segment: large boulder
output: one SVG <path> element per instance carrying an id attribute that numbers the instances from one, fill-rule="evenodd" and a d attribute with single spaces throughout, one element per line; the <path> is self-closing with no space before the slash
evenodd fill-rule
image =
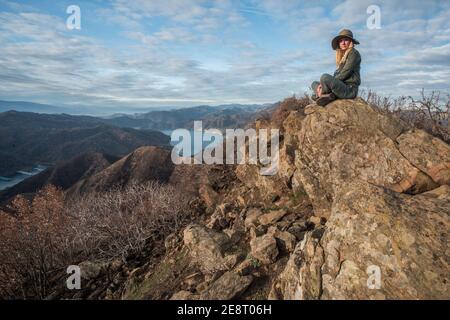
<path id="1" fill-rule="evenodd" d="M 268 264 L 273 263 L 276 259 L 279 253 L 277 246 L 276 238 L 271 234 L 266 234 L 259 237 L 255 237 L 251 239 L 250 243 L 251 251 L 252 256 L 257 259 L 264 264 Z"/>
<path id="2" fill-rule="evenodd" d="M 360 99 L 354 100 L 337 100 L 324 108 L 318 107 L 309 108 L 309 114 L 303 121 L 298 134 L 299 148 L 296 153 L 297 174 L 314 207 L 315 215 L 328 217 L 333 201 L 343 182 L 360 180 L 398 192 L 415 194 L 430 190 L 448 182 L 450 171 L 450 146 L 420 130 L 409 131 L 405 123 L 391 116 L 381 113 Z"/>
<path id="3" fill-rule="evenodd" d="M 229 264 L 228 259 L 225 258 L 224 253 L 230 244 L 229 239 L 226 234 L 220 232 L 216 232 L 200 225 L 193 224 L 186 227 L 184 231 L 184 244 L 188 249 L 193 260 L 205 274 L 212 274 L 229 269 Z"/>
<path id="4" fill-rule="evenodd" d="M 282 218 L 287 214 L 287 211 L 284 209 L 280 209 L 278 210 L 272 210 L 259 216 L 258 220 L 261 225 L 271 225 L 273 224 Z"/>

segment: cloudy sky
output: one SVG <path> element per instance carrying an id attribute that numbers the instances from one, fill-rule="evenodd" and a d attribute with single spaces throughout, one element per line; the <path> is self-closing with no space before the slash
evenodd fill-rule
<path id="1" fill-rule="evenodd" d="M 103 108 L 110 106 L 131 107 L 212 105 L 230 103 L 263 103 L 274 102 L 293 94 L 301 94 L 308 90 L 309 84 L 323 73 L 333 73 L 335 66 L 330 40 L 342 28 L 350 28 L 361 43 L 358 48 L 362 56 L 362 89 L 372 89 L 384 95 L 416 95 L 420 89 L 449 91 L 450 67 L 450 1 L 412 0 L 386 1 L 368 0 L 325 1 L 287 0 L 206 1 L 202 0 L 58 0 L 36 0 L 22 1 L 0 0 L 0 100 L 20 100 L 60 105 L 82 105 Z M 81 30 L 68 30 L 66 8 L 71 5 L 78 5 L 81 11 Z M 367 25 L 369 5 L 377 5 L 381 11 L 381 29 L 370 29 Z"/>

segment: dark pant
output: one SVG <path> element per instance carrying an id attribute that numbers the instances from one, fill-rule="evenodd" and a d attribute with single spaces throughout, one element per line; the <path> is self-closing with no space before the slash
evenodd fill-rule
<path id="1" fill-rule="evenodd" d="M 314 92 L 313 97 L 315 97 L 317 87 L 320 83 L 322 86 L 322 93 L 327 94 L 333 92 L 337 98 L 344 99 L 353 99 L 357 97 L 358 91 L 358 86 L 350 85 L 345 84 L 343 81 L 337 79 L 329 74 L 323 74 L 320 79 L 320 82 L 314 81 L 311 85 L 311 87 Z"/>

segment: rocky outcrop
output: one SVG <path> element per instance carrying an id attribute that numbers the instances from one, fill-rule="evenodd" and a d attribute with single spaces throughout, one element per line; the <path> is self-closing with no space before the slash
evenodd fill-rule
<path id="1" fill-rule="evenodd" d="M 279 173 L 271 177 L 259 177 L 256 166 L 237 166 L 236 174 L 241 183 L 237 192 L 230 190 L 224 195 L 228 200 L 242 198 L 233 204 L 245 207 L 237 216 L 243 227 L 236 243 L 247 244 L 247 258 L 233 267 L 224 268 L 202 293 L 197 290 L 191 298 L 235 298 L 254 289 L 255 280 L 247 287 L 245 276 L 256 278 L 264 271 L 270 280 L 265 284 L 270 288 L 263 297 L 273 299 L 445 299 L 450 297 L 448 255 L 448 238 L 450 203 L 449 177 L 450 146 L 420 130 L 410 128 L 400 120 L 380 112 L 360 99 L 335 101 L 324 108 L 312 104 L 303 110 L 290 110 L 277 118 L 283 130 Z M 214 260 L 214 267 L 224 263 L 224 255 L 219 254 L 219 246 L 212 241 L 214 233 L 227 234 L 235 220 L 220 198 L 219 206 L 208 221 L 209 230 L 198 231 L 203 240 L 197 243 L 198 251 L 203 253 L 203 264 Z M 307 201 L 311 201 L 315 215 L 310 217 L 305 209 Z M 181 292 L 180 297 L 187 297 L 186 293 Z M 219 288 L 229 288 L 223 293 Z"/>
<path id="2" fill-rule="evenodd" d="M 297 175 L 313 204 L 315 215 L 326 218 L 327 222 L 322 230 L 309 231 L 296 247 L 283 272 L 273 284 L 270 297 L 277 299 L 446 299 L 450 297 L 448 256 L 449 252 L 447 248 L 450 210 L 448 183 L 450 152 L 448 145 L 420 130 L 410 130 L 400 121 L 380 113 L 361 100 L 339 100 L 323 108 L 312 106 L 306 108 L 307 115 L 298 134 L 299 148 L 296 153 Z"/>

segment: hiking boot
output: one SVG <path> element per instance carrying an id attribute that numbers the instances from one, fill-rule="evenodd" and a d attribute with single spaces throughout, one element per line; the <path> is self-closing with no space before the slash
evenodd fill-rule
<path id="1" fill-rule="evenodd" d="M 332 93 L 328 94 L 324 94 L 319 97 L 316 101 L 317 105 L 321 106 L 325 106 L 331 102 L 335 100 L 336 100 L 336 96 Z"/>

